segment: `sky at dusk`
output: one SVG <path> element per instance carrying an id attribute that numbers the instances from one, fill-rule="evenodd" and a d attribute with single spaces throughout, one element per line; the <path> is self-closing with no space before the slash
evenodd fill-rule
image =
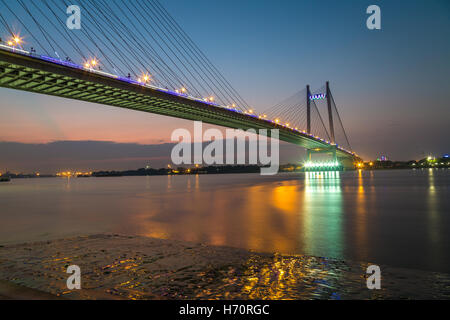
<path id="1" fill-rule="evenodd" d="M 322 87 L 326 81 L 330 81 L 332 92 L 354 151 L 366 159 L 373 159 L 383 155 L 399 160 L 423 158 L 427 154 L 439 155 L 449 152 L 450 116 L 450 1 L 360 1 L 236 0 L 194 0 L 190 1 L 164 0 L 163 4 L 196 43 L 255 110 L 263 110 L 281 101 L 309 84 L 314 88 Z M 104 141 L 130 144 L 149 145 L 169 143 L 172 130 L 179 128 L 192 129 L 193 122 L 134 111 L 0 88 L 0 142 L 12 142 L 30 144 L 42 144 L 57 141 Z M 373 3 L 381 6 L 382 30 L 367 30 L 366 25 L 366 8 Z M 86 148 L 82 167 L 88 166 L 90 148 Z M 10 160 L 4 149 L 0 156 L 0 171 L 5 169 L 1 158 Z M 111 159 L 119 169 L 130 165 L 121 165 L 114 153 Z M 23 164 L 21 168 L 33 170 L 33 165 Z M 29 151 L 27 159 L 33 163 L 33 152 Z M 48 170 L 57 169 L 58 163 L 53 166 L 47 164 Z"/>

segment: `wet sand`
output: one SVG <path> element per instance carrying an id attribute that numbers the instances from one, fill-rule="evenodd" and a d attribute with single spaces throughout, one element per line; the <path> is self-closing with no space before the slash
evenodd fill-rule
<path id="1" fill-rule="evenodd" d="M 395 268 L 381 265 L 382 277 L 382 290 L 368 290 L 366 286 L 366 269 L 372 263 L 345 261 L 300 255 L 291 256 L 276 254 L 262 254 L 229 247 L 217 247 L 171 240 L 164 240 L 144 237 L 107 234 L 101 234 L 60 240 L 0 246 L 0 299 L 48 299 L 52 298 L 73 299 L 450 299 L 450 274 Z M 81 268 L 82 290 L 68 290 L 65 282 L 69 276 L 66 272 L 68 265 L 77 265 Z"/>
<path id="2" fill-rule="evenodd" d="M 64 298 L 44 292 L 37 290 L 29 288 L 10 282 L 0 280 L 0 300 L 59 300 Z"/>

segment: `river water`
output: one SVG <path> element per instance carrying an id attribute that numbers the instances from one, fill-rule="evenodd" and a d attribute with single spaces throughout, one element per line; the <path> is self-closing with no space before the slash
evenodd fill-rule
<path id="1" fill-rule="evenodd" d="M 301 254 L 346 260 L 362 261 L 399 267 L 450 273 L 450 169 L 424 169 L 419 170 L 364 171 L 327 173 L 312 173 L 284 174 L 268 177 L 251 174 L 129 177 L 99 178 L 58 178 L 18 179 L 0 185 L 0 244 L 7 244 L 91 234 L 106 233 L 128 234 L 250 249 L 260 252 L 277 252 L 287 254 Z"/>

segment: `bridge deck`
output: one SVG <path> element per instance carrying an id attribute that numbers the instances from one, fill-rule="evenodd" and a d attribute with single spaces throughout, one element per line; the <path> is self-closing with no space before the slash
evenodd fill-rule
<path id="1" fill-rule="evenodd" d="M 96 72 L 92 72 L 81 67 L 44 57 L 33 56 L 29 54 L 0 49 L 0 87 L 8 88 L 84 101 L 124 108 L 191 120 L 196 120 L 215 125 L 237 129 L 279 129 L 280 140 L 295 144 L 308 149 L 325 149 L 330 148 L 330 144 L 320 139 L 290 128 L 250 115 L 187 97 L 136 83 Z M 337 153 L 338 157 L 354 157 L 353 153 L 338 148 Z"/>

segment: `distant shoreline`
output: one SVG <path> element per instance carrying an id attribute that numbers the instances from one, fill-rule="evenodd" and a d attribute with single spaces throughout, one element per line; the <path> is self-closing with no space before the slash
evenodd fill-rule
<path id="1" fill-rule="evenodd" d="M 103 170 L 90 172 L 82 171 L 63 171 L 56 174 L 42 174 L 37 172 L 29 174 L 19 173 L 19 174 L 8 172 L 0 176 L 0 182 L 4 179 L 35 178 L 62 177 L 109 177 L 132 176 L 147 176 L 182 175 L 215 174 L 260 173 L 264 166 L 256 165 L 213 165 L 207 166 L 197 165 L 190 167 L 173 167 L 169 164 L 166 168 L 159 168 L 159 169 L 147 167 L 143 168 L 128 170 Z M 316 170 L 309 170 L 300 164 L 290 164 L 280 165 L 279 170 L 280 173 L 322 172 L 333 171 L 376 170 L 420 169 L 439 168 L 450 168 L 450 159 L 447 154 L 440 158 L 429 157 L 421 160 L 402 161 L 380 160 L 354 163 L 354 167 L 350 168 L 335 170 L 327 170 L 331 168 L 325 166 L 321 166 Z"/>
<path id="2" fill-rule="evenodd" d="M 198 170 L 191 170 L 191 172 L 185 172 L 178 170 L 173 171 L 165 169 L 152 169 L 148 170 L 144 169 L 119 171 L 105 171 L 93 172 L 92 175 L 69 175 L 72 177 L 84 178 L 97 177 L 121 177 L 144 176 L 162 176 L 205 175 L 237 174 L 245 174 L 260 173 L 260 167 L 248 169 L 248 170 L 243 169 L 231 170 L 226 169 L 224 170 L 219 167 L 212 166 L 207 169 L 203 168 Z M 398 166 L 400 167 L 376 168 L 367 167 L 359 169 L 347 169 L 342 171 L 347 172 L 362 170 L 365 171 L 386 171 L 409 170 L 436 169 L 450 169 L 448 166 L 438 166 L 430 167 L 428 166 L 414 167 Z M 5 180 L 0 179 L 0 182 L 7 182 L 14 179 L 27 179 L 50 178 L 61 177 L 61 176 L 48 174 L 38 176 L 31 174 L 10 174 L 9 176 L 10 180 L 4 179 Z M 280 169 L 279 173 L 284 173 L 327 172 L 327 170 L 319 171 L 292 170 Z M 64 177 L 70 177 L 68 176 L 62 176 Z"/>

